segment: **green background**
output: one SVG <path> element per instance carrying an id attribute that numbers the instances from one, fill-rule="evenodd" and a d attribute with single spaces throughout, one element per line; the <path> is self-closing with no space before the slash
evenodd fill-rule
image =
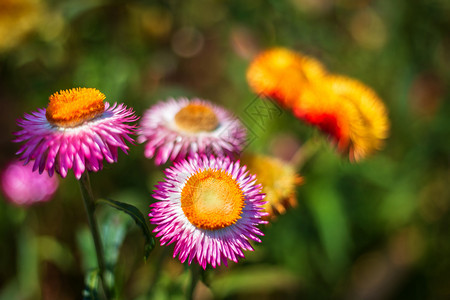
<path id="1" fill-rule="evenodd" d="M 245 122 L 251 137 L 247 150 L 276 155 L 282 147 L 287 157 L 292 149 L 312 137 L 322 139 L 319 151 L 299 171 L 306 183 L 298 188 L 298 206 L 265 227 L 263 241 L 240 263 L 207 271 L 206 278 L 209 288 L 202 284 L 195 292 L 200 299 L 450 299 L 450 107 L 448 90 L 450 77 L 450 2 L 445 0 L 354 1 L 350 0 L 295 0 L 163 1 L 49 0 L 44 2 L 39 21 L 14 48 L 0 50 L 0 99 L 1 145 L 0 168 L 12 160 L 20 145 L 10 142 L 18 128 L 15 121 L 24 114 L 47 106 L 49 96 L 57 91 L 74 87 L 95 87 L 104 93 L 108 102 L 123 102 L 141 116 L 152 104 L 170 97 L 186 96 L 208 99 L 231 110 Z M 246 82 L 245 73 L 253 54 L 273 46 L 286 46 L 320 59 L 330 71 L 353 77 L 372 87 L 387 105 L 392 128 L 384 150 L 359 163 L 353 164 L 337 154 L 322 136 L 284 110 L 260 123 L 247 112 L 256 101 Z M 71 174 L 60 182 L 60 186 L 52 201 L 24 208 L 0 200 L 0 299 L 80 299 L 84 283 L 84 271 L 94 264 L 90 251 L 85 214 L 76 180 Z M 103 208 L 99 215 L 114 229 L 103 233 L 122 242 L 108 247 L 117 257 L 116 284 L 119 299 L 182 299 L 189 279 L 184 265 L 171 257 L 172 248 L 157 246 L 145 264 L 143 260 L 144 240 L 136 226 L 120 213 Z M 135 205 L 147 216 L 154 184 L 162 178 L 162 169 L 143 157 L 143 145 L 131 146 L 129 156 L 121 153 L 117 162 L 90 176 L 96 197 L 108 197 Z"/>

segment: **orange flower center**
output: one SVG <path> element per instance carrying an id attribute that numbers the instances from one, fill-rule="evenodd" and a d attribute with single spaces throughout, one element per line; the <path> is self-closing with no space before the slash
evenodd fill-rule
<path id="1" fill-rule="evenodd" d="M 63 127 L 74 127 L 79 125 L 86 121 L 93 119 L 104 112 L 105 106 L 103 102 L 105 95 L 96 89 L 92 88 L 75 88 L 68 90 L 62 90 L 53 94 L 49 98 L 49 104 L 46 110 L 46 118 L 51 124 Z"/>
<path id="2" fill-rule="evenodd" d="M 191 176 L 186 183 L 181 194 L 181 206 L 185 215 L 192 224 L 199 228 L 209 230 L 215 230 L 227 227 L 235 223 L 241 216 L 242 210 L 244 206 L 244 197 L 243 193 L 234 179 L 229 174 L 224 171 L 207 169 Z"/>
<path id="3" fill-rule="evenodd" d="M 183 130 L 189 132 L 197 133 L 203 131 L 212 131 L 217 128 L 219 122 L 216 115 L 212 109 L 203 105 L 199 104 L 189 104 L 182 108 L 175 116 L 175 121 L 178 127 Z"/>

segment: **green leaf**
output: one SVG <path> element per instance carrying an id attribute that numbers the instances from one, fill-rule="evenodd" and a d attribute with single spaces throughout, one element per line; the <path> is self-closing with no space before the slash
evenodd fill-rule
<path id="1" fill-rule="evenodd" d="M 95 248 L 94 244 L 90 230 L 86 227 L 81 228 L 77 231 L 76 236 L 77 243 L 81 256 L 82 268 L 84 272 L 88 272 L 90 270 L 97 268 L 98 264 L 97 264 Z"/>
<path id="2" fill-rule="evenodd" d="M 98 300 L 99 298 L 98 294 L 98 290 L 100 278 L 100 274 L 98 269 L 96 269 L 86 274 L 85 283 L 85 287 L 83 291 L 83 300 Z"/>
<path id="3" fill-rule="evenodd" d="M 124 214 L 117 214 L 116 210 L 108 209 L 98 211 L 97 216 L 99 220 L 101 230 L 102 242 L 104 248 L 105 262 L 108 267 L 112 267 L 116 265 L 119 256 L 120 248 L 126 235 L 127 231 L 130 226 L 132 222 L 129 217 Z"/>
<path id="4" fill-rule="evenodd" d="M 17 278 L 20 290 L 23 291 L 22 298 L 32 297 L 38 293 L 39 293 L 39 261 L 37 239 L 33 231 L 24 226 L 18 233 L 17 272 Z"/>
<path id="5" fill-rule="evenodd" d="M 117 201 L 110 199 L 99 199 L 95 202 L 100 203 L 104 203 L 114 208 L 124 212 L 131 216 L 136 223 L 141 229 L 145 237 L 146 241 L 144 251 L 144 259 L 147 260 L 149 256 L 155 245 L 155 240 L 149 229 L 147 225 L 147 220 L 141 212 L 135 206 L 125 203 Z"/>
<path id="6" fill-rule="evenodd" d="M 318 262 L 324 275 L 327 280 L 332 280 L 338 277 L 348 263 L 349 250 L 351 241 L 350 236 L 346 213 L 342 205 L 342 200 L 339 193 L 335 188 L 332 182 L 325 179 L 318 179 L 314 182 L 311 182 L 307 192 L 307 200 L 305 203 L 308 205 L 315 220 L 316 224 L 326 256 L 328 260 L 322 258 L 318 258 Z"/>

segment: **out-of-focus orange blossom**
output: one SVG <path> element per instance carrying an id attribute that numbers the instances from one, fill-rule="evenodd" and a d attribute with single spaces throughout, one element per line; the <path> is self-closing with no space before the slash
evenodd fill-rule
<path id="1" fill-rule="evenodd" d="M 297 118 L 311 125 L 315 126 L 328 135 L 335 144 L 340 152 L 348 152 L 351 161 L 358 161 L 383 147 L 384 141 L 388 136 L 390 124 L 387 115 L 387 111 L 382 101 L 372 89 L 357 80 L 343 76 L 327 73 L 321 63 L 314 59 L 284 48 L 275 48 L 264 52 L 256 57 L 248 69 L 247 76 L 250 87 L 257 93 L 275 100 L 286 108 L 290 109 Z"/>
<path id="2" fill-rule="evenodd" d="M 284 48 L 274 48 L 263 52 L 254 59 L 247 71 L 247 79 L 250 86 L 255 93 L 264 96 L 272 98 L 279 102 L 283 107 L 290 108 L 292 104 L 303 89 L 307 89 L 309 84 L 321 79 L 326 73 L 325 69 L 319 61 L 315 59 Z"/>

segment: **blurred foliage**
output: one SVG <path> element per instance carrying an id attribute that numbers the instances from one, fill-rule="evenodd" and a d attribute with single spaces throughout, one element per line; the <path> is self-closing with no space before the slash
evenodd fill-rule
<path id="1" fill-rule="evenodd" d="M 384 100 L 389 109 L 392 126 L 391 135 L 384 150 L 358 164 L 352 164 L 336 154 L 323 137 L 317 153 L 299 170 L 306 183 L 298 188 L 298 206 L 279 217 L 264 229 L 263 241 L 241 263 L 206 271 L 206 283 L 195 288 L 197 298 L 248 299 L 311 299 L 347 298 L 355 299 L 450 299 L 450 123 L 449 119 L 450 105 L 448 89 L 450 81 L 450 3 L 446 0 L 363 0 L 249 0 L 245 1 L 109 0 L 16 0 L 23 3 L 31 17 L 6 19 L 12 13 L 0 5 L 0 26 L 8 26 L 0 41 L 0 76 L 1 167 L 12 159 L 19 146 L 11 142 L 16 119 L 47 104 L 48 97 L 58 90 L 81 86 L 99 88 L 110 102 L 124 102 L 140 115 L 151 105 L 168 97 L 195 96 L 211 100 L 233 110 L 249 128 L 248 149 L 289 159 L 303 142 L 318 135 L 316 131 L 302 124 L 284 110 L 263 120 L 249 114 L 256 102 L 245 81 L 246 69 L 254 53 L 271 46 L 286 46 L 317 57 L 332 71 L 355 77 L 373 87 Z M 86 221 L 76 180 L 71 174 L 61 184 L 54 200 L 25 209 L 0 201 L 0 299 L 80 299 L 84 285 L 85 259 L 90 242 L 80 242 Z M 120 227 L 109 237 L 125 241 L 110 246 L 117 265 L 114 270 L 118 295 L 124 299 L 181 299 L 189 280 L 189 273 L 178 260 L 171 258 L 172 247 L 156 247 L 145 264 L 142 258 L 144 241 L 137 227 L 127 225 L 128 235 Z M 143 146 L 132 146 L 128 156 L 121 153 L 118 162 L 91 176 L 95 197 L 106 197 L 135 205 L 147 216 L 153 186 L 164 174 L 143 156 Z M 9 22 L 23 18 L 33 26 L 11 26 Z"/>

